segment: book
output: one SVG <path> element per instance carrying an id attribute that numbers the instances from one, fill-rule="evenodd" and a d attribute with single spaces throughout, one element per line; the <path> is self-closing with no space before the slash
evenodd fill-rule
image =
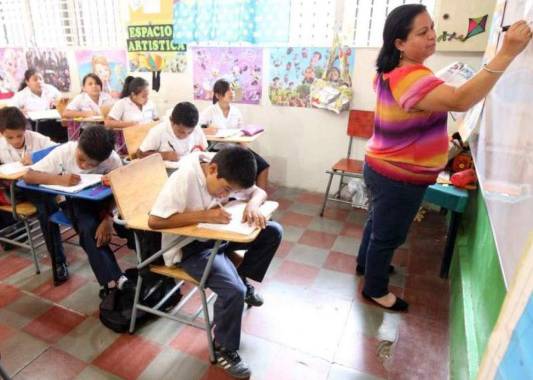
<path id="1" fill-rule="evenodd" d="M 27 113 L 29 118 L 32 120 L 54 119 L 61 119 L 61 117 L 59 113 L 56 109 L 49 109 L 51 110 L 37 111 L 30 111 Z"/>
<path id="2" fill-rule="evenodd" d="M 79 184 L 73 186 L 51 185 L 39 185 L 42 187 L 54 190 L 70 193 L 75 193 L 87 188 L 101 183 L 102 178 L 102 174 L 80 174 L 81 180 Z"/>
<path id="3" fill-rule="evenodd" d="M 215 135 L 216 137 L 223 138 L 233 137 L 233 136 L 241 134 L 241 129 L 235 128 L 232 128 L 228 129 L 218 129 Z"/>
<path id="4" fill-rule="evenodd" d="M 11 162 L 13 163 L 8 163 L 1 165 L 0 166 L 0 174 L 3 175 L 10 175 L 20 173 L 25 171 L 29 168 L 28 167 L 23 165 L 21 162 Z"/>
<path id="5" fill-rule="evenodd" d="M 243 212 L 246 206 L 246 202 L 238 201 L 233 201 L 224 205 L 224 209 L 231 214 L 231 221 L 227 224 L 205 223 L 199 223 L 197 227 L 219 231 L 230 232 L 244 235 L 248 235 L 254 232 L 258 228 L 254 225 L 250 225 L 247 223 L 242 223 Z M 268 219 L 274 212 L 278 208 L 279 204 L 273 201 L 266 201 L 260 208 L 260 209 L 264 216 Z"/>
<path id="6" fill-rule="evenodd" d="M 242 131 L 243 135 L 248 136 L 253 136 L 259 133 L 264 131 L 264 128 L 258 125 L 250 124 L 247 125 L 247 126 L 242 129 Z"/>

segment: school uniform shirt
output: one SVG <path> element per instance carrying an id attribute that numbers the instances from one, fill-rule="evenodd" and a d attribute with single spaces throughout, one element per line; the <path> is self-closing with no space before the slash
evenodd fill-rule
<path id="1" fill-rule="evenodd" d="M 51 85 L 47 84 L 43 84 L 42 87 L 41 97 L 32 92 L 29 87 L 26 87 L 22 90 L 16 93 L 12 100 L 11 104 L 18 108 L 23 108 L 27 111 L 33 112 L 34 111 L 42 111 L 50 109 L 52 104 L 62 95 L 57 88 Z"/>
<path id="2" fill-rule="evenodd" d="M 26 153 L 30 154 L 34 152 L 57 144 L 50 139 L 50 138 L 39 133 L 27 130 L 26 129 L 24 137 L 24 144 L 23 148 L 19 149 L 14 148 L 4 137 L 0 137 L 0 162 L 4 164 L 8 163 L 21 161 L 23 157 Z"/>
<path id="3" fill-rule="evenodd" d="M 108 115 L 110 118 L 121 121 L 129 121 L 136 122 L 140 124 L 151 122 L 158 118 L 158 115 L 154 103 L 150 100 L 140 109 L 129 97 L 125 97 L 116 102 L 111 109 Z"/>
<path id="4" fill-rule="evenodd" d="M 83 112 L 92 111 L 101 114 L 101 110 L 100 107 L 112 103 L 113 99 L 109 93 L 101 92 L 97 104 L 86 92 L 82 92 L 69 102 L 66 108 L 67 110 Z"/>
<path id="5" fill-rule="evenodd" d="M 241 112 L 235 106 L 231 105 L 227 117 L 225 117 L 221 108 L 218 102 L 211 105 L 200 113 L 200 118 L 199 124 L 201 125 L 208 124 L 206 125 L 212 124 L 216 127 L 221 129 L 242 128 L 243 126 L 243 118 Z"/>
<path id="6" fill-rule="evenodd" d="M 109 157 L 94 168 L 87 170 L 83 170 L 77 165 L 76 158 L 76 150 L 78 146 L 78 141 L 71 141 L 60 146 L 51 151 L 49 154 L 39 161 L 31 166 L 32 170 L 58 175 L 63 173 L 74 174 L 105 174 L 118 167 L 122 166 L 121 159 L 115 151 L 112 151 Z"/>
<path id="7" fill-rule="evenodd" d="M 175 134 L 171 126 L 171 122 L 168 120 L 161 123 L 151 129 L 141 144 L 139 149 L 143 152 L 151 151 L 166 152 L 176 151 L 179 157 L 181 157 L 189 154 L 195 146 L 201 146 L 204 150 L 208 146 L 206 137 L 200 127 L 201 126 L 196 126 L 191 134 L 186 139 L 179 139 Z"/>
<path id="8" fill-rule="evenodd" d="M 150 213 L 151 215 L 166 219 L 173 214 L 206 210 L 217 206 L 217 198 L 210 195 L 207 189 L 206 177 L 202 169 L 200 162 L 200 157 L 201 153 L 196 152 L 189 155 L 180 161 L 180 169 L 176 171 L 170 176 L 160 192 Z M 181 249 L 172 248 L 163 255 L 165 265 L 170 266 L 181 261 L 182 255 Z M 176 236 L 171 234 L 162 233 L 162 249 L 170 246 Z M 241 191 L 237 197 L 233 193 L 228 197 L 242 199 L 244 192 Z M 255 186 L 245 192 L 250 194 L 255 190 Z M 221 203 L 226 203 L 227 199 L 218 199 Z"/>

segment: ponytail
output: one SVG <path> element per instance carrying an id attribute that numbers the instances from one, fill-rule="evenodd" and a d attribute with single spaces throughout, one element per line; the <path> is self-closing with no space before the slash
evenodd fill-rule
<path id="1" fill-rule="evenodd" d="M 123 89 L 120 97 L 123 98 L 127 97 L 133 94 L 137 95 L 146 88 L 149 84 L 144 78 L 138 77 L 128 76 L 125 80 Z"/>

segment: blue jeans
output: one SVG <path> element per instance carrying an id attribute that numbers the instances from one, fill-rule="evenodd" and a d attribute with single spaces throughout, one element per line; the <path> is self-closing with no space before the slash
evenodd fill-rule
<path id="1" fill-rule="evenodd" d="M 365 164 L 364 169 L 364 178 L 370 197 L 370 205 L 357 260 L 358 265 L 365 268 L 365 283 L 363 291 L 366 295 L 376 298 L 382 297 L 388 293 L 389 267 L 395 250 L 405 242 L 410 227 L 423 199 L 427 185 L 416 185 L 393 180 L 381 175 Z"/>

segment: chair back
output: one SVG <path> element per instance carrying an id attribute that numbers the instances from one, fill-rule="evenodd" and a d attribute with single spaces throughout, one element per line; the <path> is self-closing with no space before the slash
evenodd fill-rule
<path id="1" fill-rule="evenodd" d="M 136 160 L 125 166 L 116 169 L 108 174 L 115 200 L 121 216 L 126 222 L 138 216 L 147 216 L 160 192 L 168 178 L 167 172 L 163 160 L 159 154 L 154 154 L 139 160 Z"/>
<path id="2" fill-rule="evenodd" d="M 122 129 L 123 134 L 128 153 L 130 159 L 133 159 L 136 155 L 136 153 L 149 131 L 154 127 L 155 123 L 151 123 L 147 124 L 137 125 Z"/>
<path id="3" fill-rule="evenodd" d="M 374 111 L 351 110 L 349 116 L 348 124 L 347 129 L 347 134 L 351 137 L 357 137 L 369 139 L 373 135 L 374 119 Z"/>
<path id="4" fill-rule="evenodd" d="M 68 98 L 63 98 L 59 99 L 56 105 L 56 108 L 60 115 L 63 116 L 63 113 L 67 106 L 70 101 L 70 98 L 66 97 Z"/>
<path id="5" fill-rule="evenodd" d="M 62 144 L 58 144 L 33 152 L 31 157 L 32 161 L 32 163 L 35 163 L 39 161 L 49 154 L 50 152 Z"/>

